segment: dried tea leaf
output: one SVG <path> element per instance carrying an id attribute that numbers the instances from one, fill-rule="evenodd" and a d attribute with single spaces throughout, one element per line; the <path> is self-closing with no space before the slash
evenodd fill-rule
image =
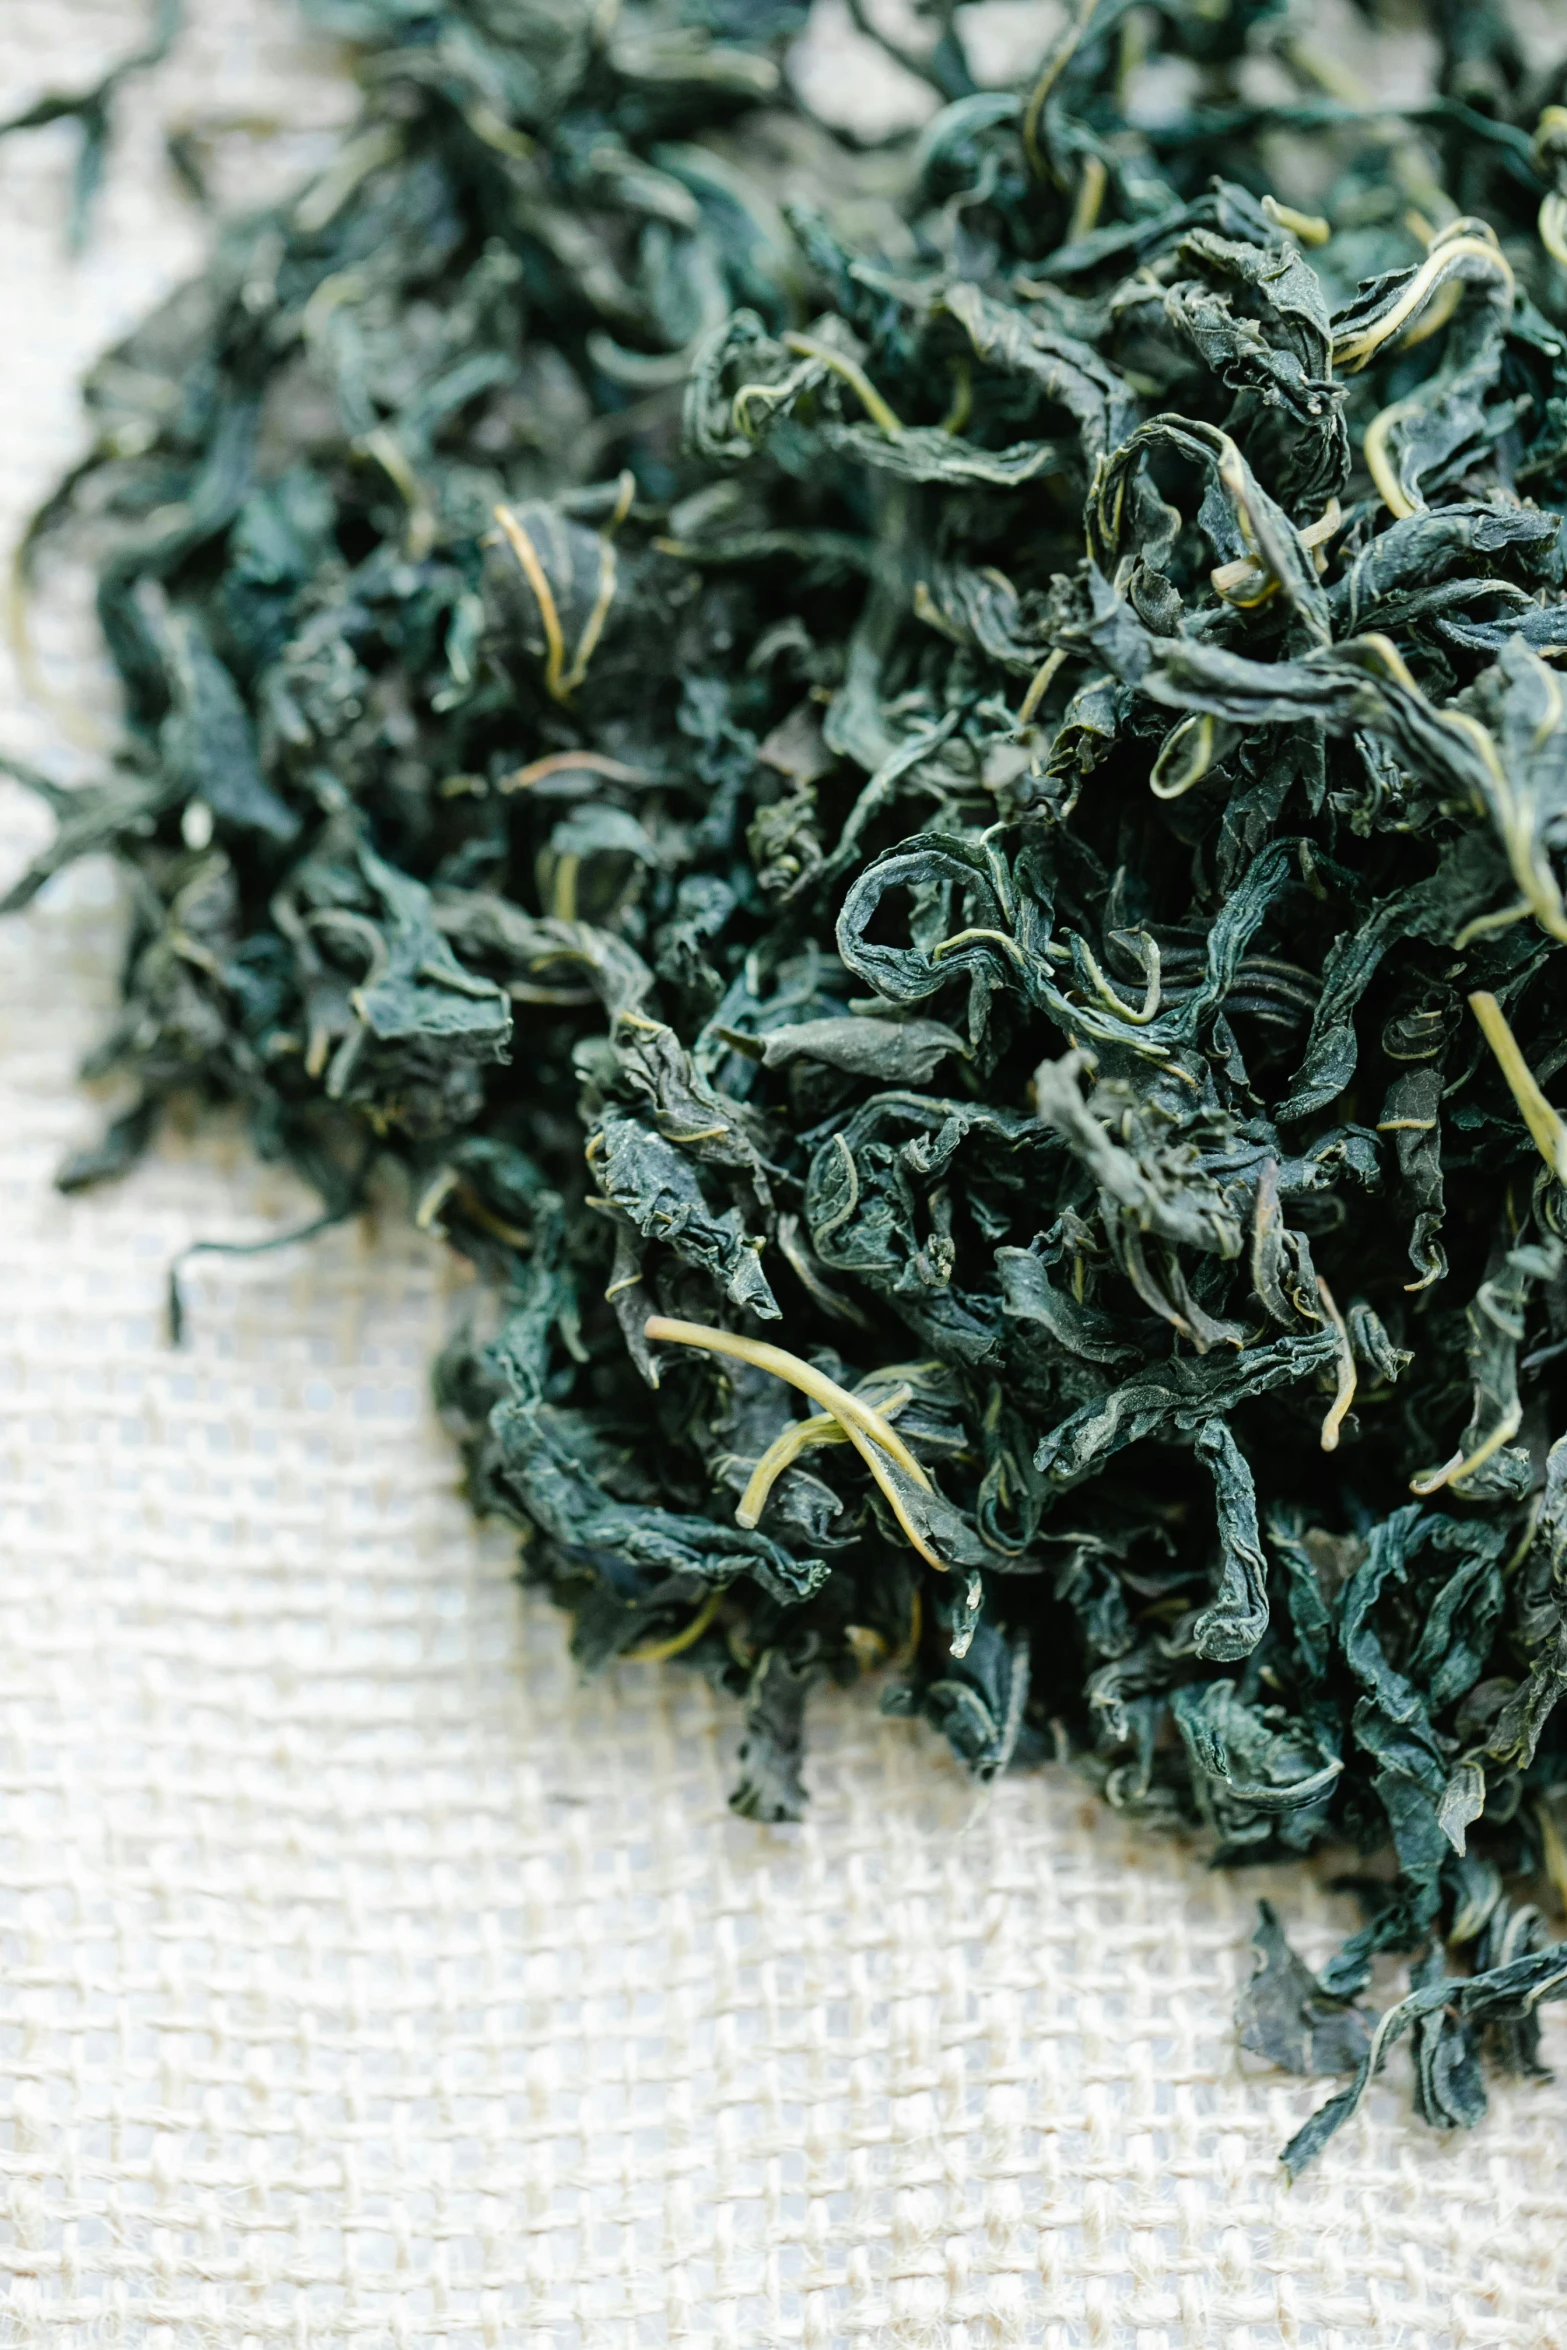
<path id="1" fill-rule="evenodd" d="M 1243 2045 L 1272 2063 L 1297 2074 L 1347 2073 L 1357 2069 L 1370 2047 L 1366 2016 L 1351 2004 L 1331 1998 L 1291 1948 L 1271 1904 L 1263 1900 L 1259 1905 L 1259 1925 L 1252 1941 L 1258 1964 L 1241 1993 L 1236 2016 Z"/>

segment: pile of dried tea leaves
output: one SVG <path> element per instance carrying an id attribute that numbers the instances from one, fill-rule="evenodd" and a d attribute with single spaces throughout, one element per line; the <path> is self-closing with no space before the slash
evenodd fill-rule
<path id="1" fill-rule="evenodd" d="M 976 88 L 950 6 L 896 51 L 933 89 L 923 130 L 857 147 L 789 94 L 789 0 L 309 0 L 309 14 L 362 43 L 363 120 L 298 200 L 224 231 L 212 268 L 103 362 L 89 383 L 98 446 L 39 517 L 21 560 L 86 537 L 127 714 L 123 750 L 73 790 L 16 768 L 59 817 L 13 908 L 72 857 L 109 850 L 131 877 L 123 1014 L 91 1065 L 134 1082 L 135 1103 L 61 1181 L 81 1185 L 129 1166 L 177 1093 L 242 1105 L 258 1150 L 299 1168 L 339 1219 L 395 1164 L 416 1215 L 477 1265 L 495 1308 L 436 1368 L 477 1508 L 518 1522 L 524 1571 L 570 1613 L 580 1662 L 681 1656 L 744 1708 L 738 1810 L 778 1821 L 801 1807 L 802 1722 L 813 1686 L 876 1672 L 885 1710 L 924 1717 L 977 1777 L 1070 1756 L 1122 1812 L 1201 1833 L 1222 1863 L 1348 1849 L 1365 1922 L 1316 1979 L 1266 1911 L 1242 2034 L 1278 2063 L 1354 2074 L 1285 2152 L 1298 2170 L 1406 2033 L 1427 2120 L 1472 2124 L 1486 2103 L 1480 2058 L 1536 2067 L 1539 2003 L 1567 1992 L 1538 1907 L 1567 1893 L 1557 1802 L 1567 1763 L 1567 1127 L 1546 1096 L 1567 1058 L 1567 69 L 1531 71 L 1492 8 L 1430 0 L 1434 93 L 1400 112 L 1356 93 L 1308 20 L 1259 0 L 1085 0 L 1019 89 Z M 1413 1990 L 1374 2026 L 1360 2004 L 1379 1953 L 1409 1955 Z"/>

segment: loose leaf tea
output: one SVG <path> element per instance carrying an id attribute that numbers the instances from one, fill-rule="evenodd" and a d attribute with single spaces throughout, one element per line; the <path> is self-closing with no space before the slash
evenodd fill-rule
<path id="1" fill-rule="evenodd" d="M 12 766 L 59 819 L 12 907 L 80 853 L 110 850 L 132 880 L 123 1015 L 92 1061 L 136 1096 L 69 1184 L 129 1166 L 179 1092 L 230 1102 L 341 1218 L 390 1163 L 493 1300 L 435 1370 L 477 1508 L 518 1523 L 524 1572 L 569 1612 L 580 1662 L 683 1657 L 743 1709 L 738 1810 L 796 1816 L 811 1692 L 877 1671 L 883 1708 L 928 1722 L 976 1777 L 1070 1756 L 1121 1812 L 1202 1835 L 1220 1864 L 1357 1850 L 1364 1924 L 1314 1977 L 1265 1908 L 1242 2037 L 1275 2064 L 1355 2073 L 1286 2151 L 1299 2169 L 1407 2035 L 1425 2119 L 1472 2124 L 1486 2101 L 1480 2059 L 1537 2070 L 1538 2006 L 1567 1987 L 1533 1899 L 1567 1895 L 1556 1803 L 1567 1755 L 1567 1128 L 1549 1093 L 1567 1059 L 1567 68 L 1530 72 L 1502 15 L 1432 0 L 1437 89 L 1414 109 L 1382 107 L 1267 0 L 1085 0 L 1018 90 L 977 87 L 949 9 L 903 58 L 932 91 L 924 129 L 859 146 L 812 119 L 782 70 L 797 15 L 759 0 L 656 0 L 612 14 L 567 0 L 311 0 L 310 15 L 363 44 L 364 120 L 300 198 L 224 231 L 212 266 L 100 365 L 87 387 L 99 439 L 22 549 L 22 587 L 61 534 L 94 537 L 101 625 L 125 690 L 124 746 L 76 790 Z M 1360 2003 L 1382 1953 L 1411 1958 L 1412 1990 L 1376 2023 Z"/>

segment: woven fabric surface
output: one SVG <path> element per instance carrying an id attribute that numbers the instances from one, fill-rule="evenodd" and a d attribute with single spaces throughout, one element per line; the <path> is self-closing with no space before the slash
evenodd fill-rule
<path id="1" fill-rule="evenodd" d="M 815 1707 L 809 1821 L 770 1832 L 727 1813 L 735 1720 L 678 1670 L 628 1666 L 584 1687 L 553 1612 L 516 1589 L 511 1538 L 469 1520 L 425 1372 L 462 1301 L 462 1275 L 391 1212 L 270 1258 L 196 1260 L 187 1347 L 171 1352 L 161 1326 L 165 1268 L 184 1243 L 282 1231 L 309 1203 L 221 1125 L 170 1137 L 124 1186 L 67 1202 L 50 1172 L 104 1115 L 74 1070 L 113 1005 L 122 902 L 106 867 L 66 874 L 0 942 L 0 2342 L 262 2350 L 690 2345 L 1085 2350 L 1518 2350 L 1567 2342 L 1567 2083 L 1501 2084 L 1481 2132 L 1450 2141 L 1410 2118 L 1402 2058 L 1317 2169 L 1287 2189 L 1276 2150 L 1326 2088 L 1267 2072 L 1238 2052 L 1230 2017 L 1261 1892 L 1318 1960 L 1353 1917 L 1305 1872 L 1224 1875 L 1124 1827 L 1064 1772 L 1013 1778 L 980 1802 L 936 1741 L 852 1694 Z M 91 246 L 72 261 L 63 228 L 75 135 L 67 125 L 0 144 L 0 538 L 85 444 L 74 379 L 93 353 L 199 261 L 206 233 L 162 157 L 166 130 L 208 115 L 285 119 L 292 137 L 240 133 L 234 194 L 308 161 L 352 105 L 340 60 L 301 41 L 289 0 L 200 0 L 176 57 L 129 89 Z M 130 0 L 2 0 L 0 116 L 54 83 L 83 84 L 142 30 Z M 75 728 L 113 717 L 81 577 L 53 580 L 38 631 L 43 662 Z M 70 774 L 85 758 L 8 668 L 0 678 L 0 745 Z M 48 830 L 38 808 L 0 787 L 0 885 Z M 1567 2060 L 1559 2009 L 1546 2052 Z"/>

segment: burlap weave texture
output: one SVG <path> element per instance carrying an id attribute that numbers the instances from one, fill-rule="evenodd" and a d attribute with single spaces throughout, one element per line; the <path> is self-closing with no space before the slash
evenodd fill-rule
<path id="1" fill-rule="evenodd" d="M 62 1201 L 50 1171 L 103 1115 L 73 1073 L 112 1005 L 122 908 L 108 872 L 81 868 L 0 937 L 0 2341 L 178 2350 L 482 2350 L 1046 2345 L 1046 2350 L 1512 2350 L 1563 2343 L 1567 2084 L 1500 2086 L 1481 2134 L 1448 2142 L 1409 2118 L 1401 2069 L 1300 2186 L 1286 2189 L 1275 2152 L 1323 2088 L 1266 2073 L 1236 2052 L 1229 2016 L 1260 1891 L 1319 1957 L 1352 1920 L 1306 1877 L 1222 1877 L 1125 1829 L 1064 1774 L 1017 1778 L 980 1805 L 935 1740 L 853 1696 L 817 1706 L 807 1825 L 769 1833 L 726 1813 L 735 1721 L 678 1672 L 631 1666 L 582 1687 L 553 1613 L 515 1590 L 509 1537 L 472 1526 L 426 1395 L 426 1363 L 460 1301 L 461 1277 L 392 1215 L 269 1259 L 204 1261 L 190 1277 L 190 1343 L 173 1354 L 160 1326 L 165 1264 L 183 1242 L 282 1230 L 308 1203 L 227 1131 L 172 1138 L 119 1190 Z M 349 102 L 337 60 L 300 42 L 289 0 L 201 0 L 177 58 L 135 88 L 88 254 L 64 253 L 69 128 L 0 145 L 0 539 L 84 444 L 73 384 L 83 363 L 199 258 L 205 233 L 162 158 L 162 131 L 197 114 L 338 122 Z M 52 82 L 83 83 L 142 28 L 133 0 L 0 0 L 0 116 Z M 75 712 L 110 714 L 80 579 L 50 595 L 42 651 Z M 0 744 L 25 756 L 83 765 L 7 670 L 0 679 Z M 0 882 L 48 829 L 37 808 L 0 787 Z M 254 139 L 230 176 L 280 168 Z"/>

